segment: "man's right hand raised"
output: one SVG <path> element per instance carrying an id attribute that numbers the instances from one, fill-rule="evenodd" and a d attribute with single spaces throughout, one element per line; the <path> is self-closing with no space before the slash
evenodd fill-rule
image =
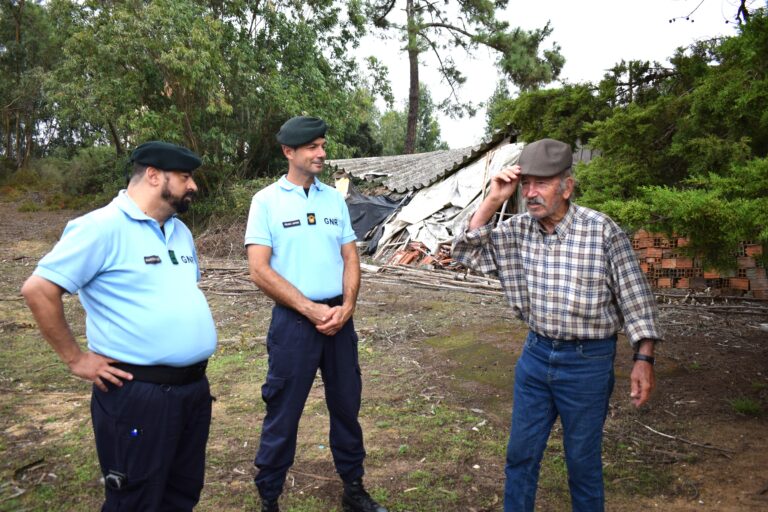
<path id="1" fill-rule="evenodd" d="M 521 170 L 519 165 L 504 168 L 497 174 L 491 178 L 489 193 L 483 201 L 471 220 L 469 226 L 470 230 L 478 228 L 487 223 L 501 206 L 507 200 L 516 192 Z"/>
<path id="2" fill-rule="evenodd" d="M 491 179 L 491 184 L 488 198 L 492 199 L 500 205 L 514 194 L 516 190 L 521 169 L 518 164 L 513 166 L 504 168 Z"/>

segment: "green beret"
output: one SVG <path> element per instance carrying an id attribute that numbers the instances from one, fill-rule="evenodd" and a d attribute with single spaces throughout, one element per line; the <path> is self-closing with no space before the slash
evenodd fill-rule
<path id="1" fill-rule="evenodd" d="M 297 116 L 290 119 L 283 124 L 275 137 L 280 144 L 295 148 L 308 143 L 320 137 L 324 137 L 327 130 L 327 125 L 322 119 L 304 116 Z"/>
<path id="2" fill-rule="evenodd" d="M 187 148 L 166 142 L 156 141 L 150 141 L 142 144 L 133 150 L 131 154 L 131 162 L 149 166 L 162 170 L 191 172 L 201 165 L 201 160 L 197 155 Z"/>
<path id="3" fill-rule="evenodd" d="M 541 177 L 550 177 L 555 176 L 571 168 L 573 156 L 571 146 L 566 143 L 552 139 L 541 139 L 525 146 L 520 155 L 518 163 L 521 168 L 521 175 L 525 175 Z"/>

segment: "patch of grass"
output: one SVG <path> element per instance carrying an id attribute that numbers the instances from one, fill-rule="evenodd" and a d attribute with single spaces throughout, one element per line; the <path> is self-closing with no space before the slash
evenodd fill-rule
<path id="1" fill-rule="evenodd" d="M 762 406 L 757 401 L 747 397 L 741 397 L 730 401 L 729 402 L 730 406 L 736 413 L 753 417 L 761 417 L 764 412 Z"/>
<path id="2" fill-rule="evenodd" d="M 320 510 L 327 510 L 324 502 L 316 498 L 310 496 L 308 497 L 303 497 L 299 499 L 291 499 L 287 501 L 286 505 L 281 507 L 281 511 L 284 507 L 287 512 L 316 512 Z"/>
<path id="3" fill-rule="evenodd" d="M 11 334 L 4 342 L 8 350 L 0 351 L 0 366 L 3 378 L 16 382 L 18 386 L 36 391 L 53 389 L 61 391 L 81 391 L 87 384 L 72 376 L 68 368 L 41 337 L 35 327 L 29 323 L 29 327 Z M 24 364 L 19 364 L 20 360 L 24 360 Z"/>
<path id="4" fill-rule="evenodd" d="M 19 205 L 18 210 L 20 212 L 37 212 L 43 210 L 39 203 L 30 200 L 26 200 Z"/>
<path id="5" fill-rule="evenodd" d="M 603 447 L 604 477 L 606 492 L 634 496 L 657 496 L 666 492 L 673 486 L 675 478 L 671 471 L 671 465 L 660 465 L 645 463 L 638 459 L 639 454 L 651 452 L 652 447 L 640 446 L 617 439 L 612 436 L 605 439 Z M 685 458 L 685 462 L 691 461 Z"/>

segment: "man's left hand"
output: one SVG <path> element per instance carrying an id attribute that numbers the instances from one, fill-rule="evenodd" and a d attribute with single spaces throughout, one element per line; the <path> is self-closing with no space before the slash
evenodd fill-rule
<path id="1" fill-rule="evenodd" d="M 333 336 L 341 329 L 351 316 L 351 312 L 342 306 L 336 306 L 331 309 L 331 313 L 329 318 L 324 323 L 316 325 L 316 329 L 322 334 L 329 336 Z"/>
<path id="2" fill-rule="evenodd" d="M 631 374 L 631 392 L 630 396 L 632 402 L 635 407 L 639 407 L 648 401 L 652 392 L 655 387 L 655 382 L 654 367 L 647 362 L 638 360 L 634 364 Z"/>

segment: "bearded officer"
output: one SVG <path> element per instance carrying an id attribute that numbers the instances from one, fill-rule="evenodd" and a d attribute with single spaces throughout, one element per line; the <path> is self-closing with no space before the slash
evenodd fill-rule
<path id="1" fill-rule="evenodd" d="M 32 275 L 21 289 L 43 336 L 74 375 L 93 383 L 91 410 L 97 451 L 105 483 L 103 511 L 132 510 L 192 510 L 199 499 L 204 479 L 205 449 L 209 432 L 212 399 L 205 373 L 208 357 L 214 352 L 217 341 L 213 319 L 206 299 L 196 284 L 200 277 L 197 255 L 190 230 L 175 215 L 187 211 L 197 189 L 192 172 L 202 164 L 200 158 L 187 148 L 154 140 L 141 145 L 132 152 L 133 171 L 126 190 L 122 190 L 110 204 L 69 222 L 59 242 L 40 262 Z M 87 347 L 84 351 L 75 339 L 64 316 L 63 293 L 78 293 L 85 311 Z"/>

